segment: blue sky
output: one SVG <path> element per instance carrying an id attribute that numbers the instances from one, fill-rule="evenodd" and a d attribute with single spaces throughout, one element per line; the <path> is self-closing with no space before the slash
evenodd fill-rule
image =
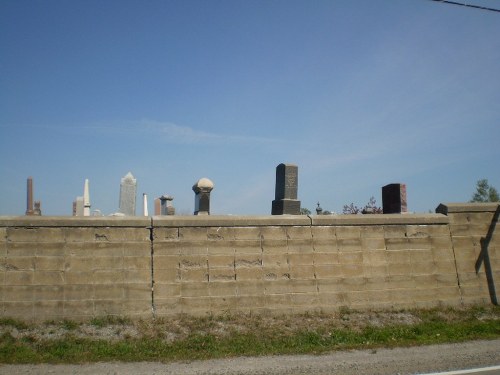
<path id="1" fill-rule="evenodd" d="M 0 215 L 22 215 L 26 209 L 26 178 L 33 175 L 36 200 L 41 200 L 43 215 L 71 215 L 72 200 L 83 194 L 84 178 L 89 178 L 91 206 L 107 215 L 118 210 L 119 180 L 130 170 L 138 181 L 138 213 L 143 192 L 152 199 L 163 194 L 173 195 L 177 213 L 192 214 L 194 207 L 193 184 L 203 176 L 215 182 L 211 205 L 212 214 L 270 215 L 274 191 L 276 165 L 283 162 L 299 165 L 299 197 L 303 206 L 313 210 L 319 200 L 323 208 L 340 213 L 344 204 L 364 205 L 372 195 L 381 204 L 381 187 L 394 181 L 407 184 L 409 211 L 428 212 L 440 203 L 469 201 L 478 179 L 485 178 L 500 190 L 500 13 L 443 4 L 426 0 L 178 0 L 71 0 L 0 0 Z M 471 3 L 500 8 L 499 0 L 476 0 Z"/>

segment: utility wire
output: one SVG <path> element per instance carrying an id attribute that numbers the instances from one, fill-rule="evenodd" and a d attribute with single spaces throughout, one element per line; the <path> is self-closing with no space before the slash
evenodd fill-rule
<path id="1" fill-rule="evenodd" d="M 493 8 L 482 6 L 471 4 L 463 3 L 454 1 L 444 0 L 429 0 L 432 1 L 455 5 L 467 7 L 484 10 L 496 12 L 499 12 L 500 14 L 500 9 Z"/>

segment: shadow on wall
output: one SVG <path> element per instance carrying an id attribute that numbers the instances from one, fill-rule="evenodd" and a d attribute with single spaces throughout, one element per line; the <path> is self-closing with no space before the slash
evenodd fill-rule
<path id="1" fill-rule="evenodd" d="M 482 263 L 484 263 L 485 273 L 486 275 L 491 302 L 495 305 L 498 305 L 498 301 L 495 286 L 493 272 L 490 259 L 489 254 L 488 248 L 490 243 L 497 224 L 500 213 L 500 204 L 496 210 L 491 223 L 486 237 L 482 237 L 480 241 L 481 245 L 481 251 L 475 265 L 476 275 L 479 271 Z"/>

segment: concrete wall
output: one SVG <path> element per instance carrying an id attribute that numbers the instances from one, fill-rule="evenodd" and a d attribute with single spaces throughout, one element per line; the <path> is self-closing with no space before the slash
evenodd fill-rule
<path id="1" fill-rule="evenodd" d="M 94 316 L 114 314 L 135 317 L 165 316 L 179 313 L 196 314 L 235 312 L 278 313 L 293 313 L 307 311 L 334 311 L 344 306 L 357 309 L 419 307 L 495 302 L 500 274 L 500 234 L 498 230 L 498 204 L 441 204 L 437 214 L 421 215 L 266 216 L 260 217 L 209 216 L 201 217 L 104 218 L 0 217 L 0 316 L 32 320 L 61 319 L 84 319 Z"/>

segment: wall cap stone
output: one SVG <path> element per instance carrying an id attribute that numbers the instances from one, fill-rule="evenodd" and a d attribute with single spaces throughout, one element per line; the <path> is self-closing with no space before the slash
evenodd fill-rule
<path id="1" fill-rule="evenodd" d="M 436 213 L 440 213 L 446 215 L 450 213 L 473 212 L 495 212 L 500 204 L 495 202 L 479 203 L 473 203 L 443 203 L 439 205 L 436 209 Z"/>
<path id="2" fill-rule="evenodd" d="M 139 227 L 149 228 L 151 225 L 151 217 L 85 217 L 63 216 L 0 216 L 0 227 Z"/>

